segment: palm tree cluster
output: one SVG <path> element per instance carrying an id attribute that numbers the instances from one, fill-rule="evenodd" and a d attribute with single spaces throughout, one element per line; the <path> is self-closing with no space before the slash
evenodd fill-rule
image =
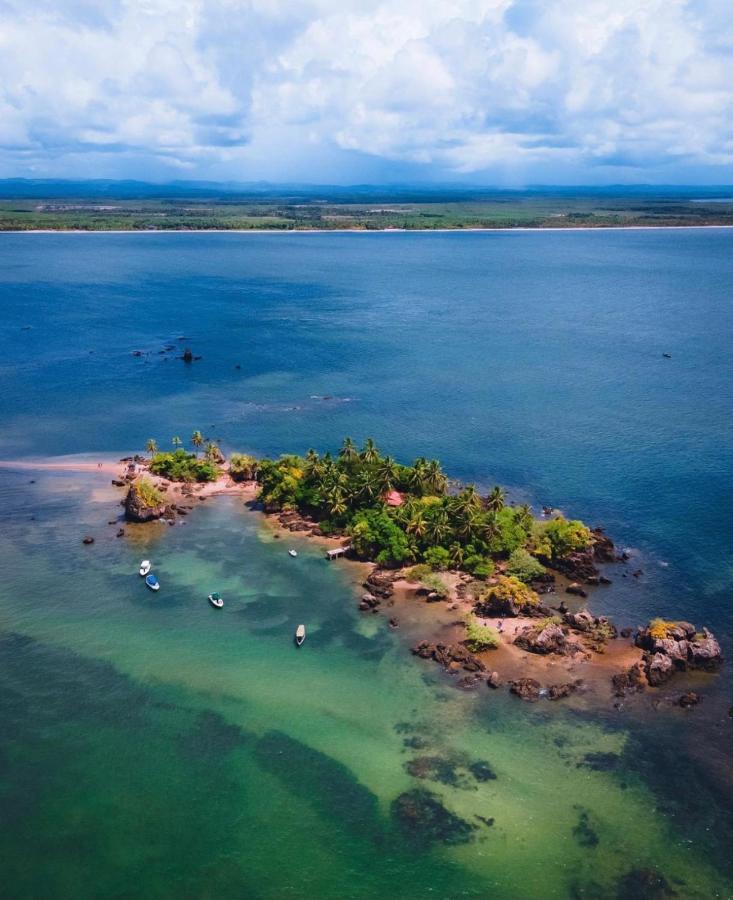
<path id="1" fill-rule="evenodd" d="M 491 556 L 508 553 L 527 543 L 532 529 L 532 517 L 528 507 L 506 507 L 504 491 L 497 486 L 485 497 L 471 484 L 452 496 L 447 491 L 448 483 L 439 461 L 418 457 L 411 466 L 401 465 L 391 457 L 382 455 L 370 438 L 359 449 L 351 438 L 346 438 L 335 458 L 329 453 L 321 455 L 311 448 L 304 457 L 284 456 L 277 460 L 261 460 L 257 477 L 261 485 L 261 499 L 271 507 L 295 507 L 337 528 L 348 530 L 376 554 L 389 551 L 405 560 L 426 560 L 438 567 L 474 568 L 486 564 Z"/>

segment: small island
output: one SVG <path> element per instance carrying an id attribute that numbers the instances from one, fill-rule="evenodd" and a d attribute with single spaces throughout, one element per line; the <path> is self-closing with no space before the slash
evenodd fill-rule
<path id="1" fill-rule="evenodd" d="M 399 603 L 452 610 L 450 639 L 443 639 L 446 623 L 411 646 L 414 656 L 440 664 L 462 689 L 472 689 L 483 683 L 493 690 L 505 684 L 523 700 L 558 700 L 584 690 L 582 677 L 556 681 L 558 667 L 571 675 L 581 663 L 612 670 L 604 675 L 616 701 L 650 687 L 660 687 L 681 671 L 717 672 L 722 660 L 720 645 L 708 630 L 683 622 L 654 619 L 644 627 L 619 629 L 605 616 L 595 616 L 583 605 L 590 590 L 612 582 L 606 573 L 613 564 L 627 565 L 628 555 L 618 551 L 604 532 L 545 507 L 538 518 L 527 504 L 511 505 L 500 486 L 482 495 L 475 486 L 450 482 L 439 461 L 420 457 L 405 465 L 382 453 L 370 438 L 360 447 L 347 437 L 336 454 L 308 451 L 304 456 L 287 454 L 271 460 L 233 452 L 227 461 L 217 444 L 194 431 L 189 452 L 179 437 L 172 438 L 172 451 L 161 451 L 153 438 L 146 445 L 147 454 L 124 459 L 126 473 L 112 483 L 126 486 L 125 512 L 128 522 L 144 522 L 189 514 L 192 500 L 232 492 L 277 522 L 280 528 L 308 535 L 325 543 L 330 559 L 343 555 L 369 565 L 358 609 L 371 614 L 389 610 L 389 626 L 399 628 Z M 517 672 L 531 666 L 532 674 L 504 679 L 494 667 L 494 654 L 501 649 L 505 665 Z M 674 700 L 683 707 L 695 706 L 700 696 L 689 690 Z M 543 685 L 536 676 L 555 678 Z"/>

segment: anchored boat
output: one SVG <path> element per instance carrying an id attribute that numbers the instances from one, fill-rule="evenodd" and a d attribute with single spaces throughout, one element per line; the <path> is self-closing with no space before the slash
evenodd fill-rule
<path id="1" fill-rule="evenodd" d="M 151 573 L 145 579 L 146 584 L 151 590 L 156 591 L 160 590 L 160 585 L 155 575 Z"/>
<path id="2" fill-rule="evenodd" d="M 216 608 L 222 608 L 224 604 L 223 599 L 218 592 L 213 592 L 208 595 L 208 599 L 212 606 Z"/>
<path id="3" fill-rule="evenodd" d="M 297 551 L 294 549 L 290 549 L 289 548 L 288 553 L 291 557 L 297 557 Z"/>
<path id="4" fill-rule="evenodd" d="M 139 572 L 140 576 L 145 576 L 149 574 L 151 567 L 151 562 L 148 560 L 143 560 L 140 565 Z"/>
<path id="5" fill-rule="evenodd" d="M 301 646 L 305 640 L 306 634 L 305 626 L 301 623 L 297 628 L 295 634 L 295 642 L 297 646 Z"/>

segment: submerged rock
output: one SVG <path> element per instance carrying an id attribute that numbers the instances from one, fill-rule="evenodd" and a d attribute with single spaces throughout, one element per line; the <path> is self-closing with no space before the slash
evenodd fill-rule
<path id="1" fill-rule="evenodd" d="M 418 788 L 401 793 L 391 804 L 391 814 L 397 826 L 410 841 L 419 847 L 426 849 L 432 844 L 439 843 L 450 845 L 464 844 L 471 841 L 477 826 L 467 822 L 448 810 L 434 793 L 424 788 Z"/>
<path id="2" fill-rule="evenodd" d="M 642 663 L 638 662 L 633 665 L 626 671 L 613 675 L 611 680 L 615 696 L 622 697 L 630 693 L 644 691 L 646 684 L 646 679 Z"/>
<path id="3" fill-rule="evenodd" d="M 532 678 L 521 678 L 517 680 L 510 682 L 510 691 L 518 696 L 523 700 L 533 702 L 539 699 L 540 695 L 541 686 L 539 682 Z"/>
<path id="4" fill-rule="evenodd" d="M 493 670 L 488 677 L 486 681 L 487 685 L 490 689 L 497 689 L 502 686 L 503 682 L 499 675 L 499 673 Z"/>
<path id="5" fill-rule="evenodd" d="M 677 896 L 677 892 L 673 890 L 666 879 L 658 870 L 639 868 L 631 871 L 619 880 L 617 895 L 618 900 L 666 900 Z"/>
<path id="6" fill-rule="evenodd" d="M 677 705 L 683 708 L 690 708 L 700 703 L 702 699 L 700 695 L 691 691 L 683 694 L 677 699 Z"/>
<path id="7" fill-rule="evenodd" d="M 575 680 L 577 681 L 550 685 L 548 688 L 548 692 L 547 696 L 549 700 L 553 701 L 565 698 L 578 691 L 583 684 L 582 679 Z"/>

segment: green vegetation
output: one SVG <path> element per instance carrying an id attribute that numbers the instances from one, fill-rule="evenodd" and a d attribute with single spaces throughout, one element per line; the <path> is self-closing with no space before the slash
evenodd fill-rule
<path id="1" fill-rule="evenodd" d="M 517 614 L 530 611 L 539 605 L 539 596 L 520 580 L 512 576 L 499 575 L 492 584 L 483 587 L 475 594 L 478 607 L 486 610 L 488 614 Z"/>
<path id="2" fill-rule="evenodd" d="M 533 526 L 533 546 L 536 553 L 541 556 L 554 559 L 561 558 L 572 552 L 588 548 L 592 543 L 592 535 L 589 528 L 577 520 L 568 520 L 561 516 L 559 516 L 548 521 L 542 522 L 535 522 Z"/>
<path id="3" fill-rule="evenodd" d="M 523 582 L 528 583 L 532 581 L 545 573 L 546 569 L 541 563 L 524 548 L 520 547 L 513 551 L 509 558 L 506 571 L 509 575 L 518 579 Z"/>
<path id="4" fill-rule="evenodd" d="M 356 555 L 390 566 L 419 563 L 420 569 L 412 568 L 410 577 L 422 581 L 429 570 L 461 569 L 485 579 L 493 574 L 496 559 L 505 559 L 522 550 L 523 571 L 542 571 L 542 567 L 527 551 L 535 539 L 533 516 L 527 506 L 506 506 L 504 493 L 499 487 L 482 497 L 472 484 L 453 496 L 448 494 L 446 477 L 439 462 L 421 457 L 406 466 L 381 453 L 370 438 L 360 449 L 350 437 L 345 439 L 336 457 L 311 450 L 304 456 L 286 455 L 276 460 L 260 459 L 256 476 L 261 486 L 260 498 L 268 510 L 296 509 L 325 524 L 328 530 L 349 534 Z M 577 543 L 579 523 L 571 523 L 569 543 Z M 542 535 L 549 547 L 556 534 Z"/>
<path id="5" fill-rule="evenodd" d="M 172 481 L 189 482 L 204 482 L 216 480 L 218 473 L 216 466 L 207 460 L 201 460 L 194 454 L 188 453 L 180 448 L 172 452 L 159 452 L 154 455 L 150 464 L 150 471 L 155 474 L 160 475 Z"/>
<path id="6" fill-rule="evenodd" d="M 142 478 L 136 482 L 137 493 L 145 506 L 152 508 L 162 505 L 165 501 L 164 496 L 148 478 Z"/>
<path id="7" fill-rule="evenodd" d="M 449 593 L 448 587 L 442 579 L 438 575 L 431 572 L 423 576 L 421 580 L 422 587 L 435 594 L 440 598 L 443 599 L 447 597 Z"/>
<path id="8" fill-rule="evenodd" d="M 465 645 L 471 652 L 480 652 L 484 650 L 496 648 L 499 644 L 499 636 L 495 629 L 479 623 L 474 615 L 468 614 L 465 619 L 466 631 Z"/>
<path id="9" fill-rule="evenodd" d="M 233 481 L 246 481 L 253 480 L 256 476 L 258 469 L 258 461 L 255 457 L 243 454 L 233 453 L 229 459 L 229 467 L 228 472 Z"/>

